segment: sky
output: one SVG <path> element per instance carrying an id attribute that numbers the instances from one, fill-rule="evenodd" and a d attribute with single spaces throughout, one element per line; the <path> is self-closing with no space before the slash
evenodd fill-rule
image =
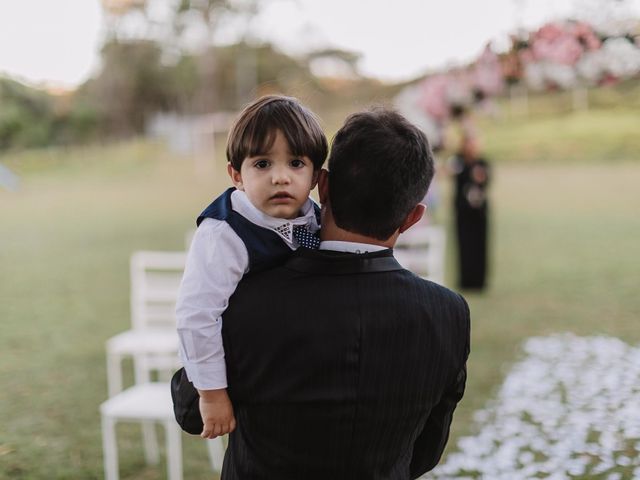
<path id="1" fill-rule="evenodd" d="M 390 81 L 406 80 L 431 70 L 472 60 L 490 40 L 499 46 L 516 27 L 534 28 L 549 20 L 566 17 L 577 12 L 599 15 L 597 6 L 605 2 L 612 4 L 612 0 L 427 0 L 272 0 L 260 16 L 253 21 L 250 28 L 255 38 L 268 38 L 286 52 L 296 54 L 310 48 L 336 47 L 361 53 L 360 69 L 362 73 Z M 103 36 L 103 18 L 99 0 L 20 0 L 16 1 L 0 1 L 0 72 L 16 77 L 28 83 L 71 88 L 83 82 L 99 68 L 99 51 Z M 627 0 L 623 6 L 629 12 L 640 17 L 640 0 Z M 228 39 L 233 37 L 232 32 L 227 32 Z"/>

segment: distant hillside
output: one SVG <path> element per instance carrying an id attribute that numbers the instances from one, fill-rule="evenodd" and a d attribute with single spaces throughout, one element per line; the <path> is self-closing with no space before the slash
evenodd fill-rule
<path id="1" fill-rule="evenodd" d="M 52 95 L 45 91 L 25 85 L 12 79 L 0 77 L 0 150 L 44 147 L 57 144 L 68 144 L 86 141 L 91 135 L 96 122 L 96 117 L 92 112 L 82 108 L 81 104 L 72 102 L 72 94 Z"/>
<path id="2" fill-rule="evenodd" d="M 640 80 L 631 80 L 618 85 L 589 89 L 587 95 L 587 109 L 582 109 L 574 107 L 572 92 L 550 92 L 530 95 L 528 99 L 528 112 L 513 112 L 511 100 L 503 98 L 498 101 L 498 114 L 496 118 L 482 117 L 479 122 L 484 139 L 487 156 L 498 162 L 546 162 L 550 163 L 640 161 Z"/>
<path id="3" fill-rule="evenodd" d="M 507 96 L 497 98 L 493 115 L 475 112 L 486 155 L 495 162 L 541 162 L 548 163 L 640 161 L 640 138 L 638 134 L 640 122 L 640 78 L 610 86 L 588 89 L 586 109 L 575 108 L 571 91 L 560 91 L 528 94 L 525 113 L 522 97 L 514 102 Z M 89 106 L 87 90 L 75 95 L 53 95 L 6 78 L 0 78 L 0 150 L 30 149 L 56 145 L 103 142 L 109 137 L 102 127 L 98 113 Z M 391 104 L 394 97 L 403 85 L 391 85 L 368 79 L 337 80 L 317 77 L 312 88 L 305 89 L 303 84 L 294 91 L 284 93 L 296 95 L 317 112 L 322 119 L 328 136 L 332 136 L 348 114 L 374 104 Z M 455 124 L 448 128 L 447 149 L 439 155 L 444 160 L 457 146 L 457 130 Z M 4 157 L 10 164 L 12 159 Z"/>
<path id="4" fill-rule="evenodd" d="M 5 149 L 12 146 L 29 147 L 35 147 L 49 145 L 51 138 L 53 110 L 51 97 L 47 93 L 27 86 L 7 78 L 0 78 L 0 149 Z"/>

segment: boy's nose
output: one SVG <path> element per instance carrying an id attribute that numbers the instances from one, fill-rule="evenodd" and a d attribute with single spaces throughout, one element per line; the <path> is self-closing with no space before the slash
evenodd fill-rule
<path id="1" fill-rule="evenodd" d="M 272 182 L 277 185 L 280 184 L 288 184 L 290 181 L 290 177 L 286 169 L 275 169 L 273 172 Z"/>

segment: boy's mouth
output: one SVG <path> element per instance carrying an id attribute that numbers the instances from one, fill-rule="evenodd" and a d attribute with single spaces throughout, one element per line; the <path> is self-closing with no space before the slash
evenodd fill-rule
<path id="1" fill-rule="evenodd" d="M 285 199 L 293 199 L 294 197 L 288 193 L 286 192 L 277 192 L 277 193 L 270 197 L 270 199 L 274 200 Z"/>

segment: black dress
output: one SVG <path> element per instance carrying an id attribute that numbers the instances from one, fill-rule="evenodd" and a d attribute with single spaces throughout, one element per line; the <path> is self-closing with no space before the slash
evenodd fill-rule
<path id="1" fill-rule="evenodd" d="M 488 244 L 487 240 L 488 228 L 488 205 L 486 192 L 490 174 L 489 163 L 481 158 L 466 161 L 459 153 L 453 160 L 453 167 L 455 174 L 455 207 L 459 273 L 458 282 L 460 288 L 471 289 L 483 289 L 486 284 Z"/>

